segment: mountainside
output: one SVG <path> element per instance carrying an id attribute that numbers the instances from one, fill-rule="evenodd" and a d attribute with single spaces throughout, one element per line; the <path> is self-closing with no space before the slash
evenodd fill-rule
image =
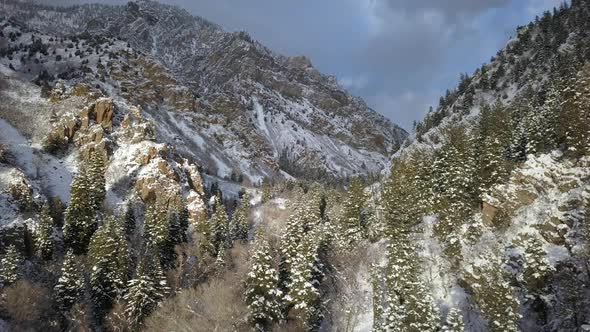
<path id="1" fill-rule="evenodd" d="M 228 33 L 213 24 L 176 8 L 148 1 L 132 2 L 125 6 L 88 5 L 68 8 L 50 8 L 13 0 L 4 0 L 0 5 L 0 332 L 37 330 L 41 325 L 49 331 L 357 331 L 449 332 L 590 331 L 590 0 L 576 0 L 546 13 L 523 28 L 489 61 L 471 75 L 461 74 L 459 85 L 446 93 L 409 136 L 340 88 L 333 78 L 319 74 L 304 57 L 288 58 L 274 54 L 243 33 Z M 289 179 L 257 184 L 264 176 Z M 347 179 L 353 174 L 369 175 L 382 169 L 381 177 L 363 176 Z"/>
<path id="2" fill-rule="evenodd" d="M 87 5 L 68 8 L 41 7 L 17 1 L 4 1 L 1 8 L 11 23 L 27 33 L 26 38 L 8 39 L 12 60 L 3 62 L 32 79 L 46 70 L 50 78 L 64 78 L 67 84 L 82 82 L 98 86 L 114 97 L 120 96 L 128 102 L 141 105 L 156 122 L 156 129 L 162 141 L 181 146 L 201 164 L 206 172 L 223 177 L 242 177 L 256 183 L 264 177 L 341 177 L 378 172 L 385 167 L 387 157 L 397 150 L 406 132 L 366 106 L 362 100 L 352 96 L 337 84 L 335 78 L 320 74 L 305 57 L 290 58 L 278 55 L 253 40 L 245 32 L 227 33 L 217 26 L 178 8 L 149 1 L 131 2 L 124 6 Z M 19 51 L 32 46 L 32 34 L 53 54 L 36 54 L 38 64 L 23 64 Z M 115 49 L 101 49 L 100 39 L 117 37 L 128 44 Z M 58 53 L 64 53 L 58 64 L 54 59 Z"/>
<path id="3" fill-rule="evenodd" d="M 422 121 L 415 125 L 414 132 L 394 155 L 380 194 L 381 221 L 380 232 L 388 233 L 383 242 L 376 243 L 373 282 L 373 330 L 434 331 L 441 326 L 447 331 L 585 331 L 590 330 L 588 256 L 590 204 L 590 178 L 589 174 L 590 128 L 590 1 L 573 1 L 545 13 L 526 26 L 518 28 L 515 37 L 487 63 L 470 75 L 462 73 L 458 87 L 448 91 Z"/>

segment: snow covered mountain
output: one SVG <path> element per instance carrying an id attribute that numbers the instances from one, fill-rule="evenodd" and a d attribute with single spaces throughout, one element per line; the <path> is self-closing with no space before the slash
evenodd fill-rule
<path id="1" fill-rule="evenodd" d="M 448 331 L 584 331 L 590 330 L 588 258 L 590 199 L 589 154 L 590 148 L 590 1 L 578 0 L 548 11 L 529 24 L 518 28 L 514 37 L 485 64 L 471 75 L 462 73 L 459 85 L 441 97 L 439 105 L 421 121 L 391 160 L 392 167 L 380 193 L 384 232 L 390 232 L 374 251 L 382 254 L 374 258 L 377 274 L 370 289 L 373 296 L 373 329 L 378 331 L 401 330 L 436 330 L 441 326 Z"/>
<path id="2" fill-rule="evenodd" d="M 459 85 L 440 99 L 440 104 L 408 135 L 338 86 L 334 78 L 320 74 L 304 57 L 287 58 L 271 52 L 244 33 L 231 33 L 177 8 L 148 1 L 131 2 L 124 6 L 87 5 L 68 8 L 42 7 L 26 1 L 3 0 L 0 7 L 0 330 L 34 330 L 36 326 L 53 326 L 58 330 L 229 331 L 263 330 L 268 331 L 590 331 L 590 31 L 590 0 L 574 0 L 524 26 L 489 62 L 470 75 L 462 73 Z M 353 174 L 379 172 L 387 173 L 377 183 L 342 179 Z M 271 177 L 320 178 L 325 181 L 267 181 L 259 187 L 249 185 Z M 325 185 L 330 178 L 340 185 Z"/>
<path id="3" fill-rule="evenodd" d="M 158 136 L 162 142 L 173 144 L 195 159 L 207 173 L 222 177 L 243 178 L 257 184 L 264 177 L 341 177 L 378 172 L 385 167 L 389 155 L 396 151 L 408 133 L 369 108 L 361 99 L 351 95 L 338 85 L 335 78 L 319 73 L 305 57 L 286 57 L 274 53 L 248 36 L 245 32 L 231 33 L 224 31 L 218 26 L 178 8 L 151 1 L 130 2 L 124 6 L 88 5 L 65 8 L 42 7 L 26 2 L 8 0 L 0 3 L 0 11 L 6 16 L 4 26 L 10 25 L 19 38 L 3 38 L 10 51 L 0 61 L 31 80 L 46 72 L 42 79 L 52 85 L 59 78 L 64 79 L 67 85 L 84 82 L 108 92 L 111 97 L 140 105 L 155 122 Z M 46 54 L 37 52 L 33 59 L 22 61 L 22 50 L 33 45 L 33 37 Z"/>

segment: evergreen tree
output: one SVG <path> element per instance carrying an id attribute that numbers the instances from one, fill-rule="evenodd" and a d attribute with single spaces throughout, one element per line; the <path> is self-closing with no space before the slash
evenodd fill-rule
<path id="1" fill-rule="evenodd" d="M 590 65 L 586 65 L 576 76 L 568 81 L 566 86 L 562 91 L 562 96 L 561 111 L 559 114 L 559 122 L 560 126 L 559 131 L 560 141 L 564 142 L 569 154 L 576 157 L 587 155 L 590 150 Z"/>
<path id="2" fill-rule="evenodd" d="M 349 187 L 347 195 L 343 203 L 343 213 L 341 222 L 343 231 L 343 237 L 349 243 L 354 243 L 360 241 L 366 234 L 366 229 L 370 215 L 368 205 L 369 195 L 364 192 L 364 187 L 363 182 L 358 178 L 354 178 Z"/>
<path id="3" fill-rule="evenodd" d="M 105 187 L 106 183 L 104 174 L 106 169 L 105 160 L 103 155 L 100 151 L 96 150 L 91 153 L 88 167 L 89 189 L 89 195 L 90 203 L 91 207 L 95 210 L 99 210 L 101 207 L 106 195 L 106 189 Z"/>
<path id="4" fill-rule="evenodd" d="M 22 262 L 22 258 L 20 254 L 14 245 L 9 245 L 6 249 L 2 258 L 0 261 L 0 281 L 4 286 L 4 287 L 13 283 L 19 278 L 19 267 Z"/>
<path id="5" fill-rule="evenodd" d="M 125 229 L 122 221 L 113 217 L 108 217 L 103 225 L 95 232 L 90 243 L 88 257 L 91 265 L 90 282 L 92 300 L 97 318 L 101 319 L 104 314 L 110 309 L 113 302 L 124 291 L 127 281 L 128 272 L 129 254 L 128 244 L 125 237 Z"/>
<path id="6" fill-rule="evenodd" d="M 534 115 L 539 106 L 538 99 L 533 90 L 530 86 L 515 97 L 510 107 L 511 121 L 511 126 L 512 130 L 509 156 L 513 161 L 522 162 L 526 160 L 528 154 L 534 154 L 537 146 L 540 142 L 535 142 L 533 134 L 535 130 L 537 130 L 535 121 L 540 117 Z"/>
<path id="7" fill-rule="evenodd" d="M 510 141 L 510 125 L 508 122 L 509 114 L 506 108 L 498 101 L 493 108 L 486 106 L 482 107 L 478 125 L 478 143 L 477 141 L 478 157 L 477 161 L 478 167 L 478 180 L 480 184 L 479 192 L 486 193 L 497 184 L 502 183 L 507 179 L 510 173 L 510 167 L 506 158 Z"/>
<path id="8" fill-rule="evenodd" d="M 465 128 L 458 126 L 449 129 L 447 135 L 448 142 L 438 151 L 433 166 L 434 176 L 437 180 L 434 186 L 434 211 L 438 213 L 440 220 L 435 224 L 434 232 L 445 245 L 444 251 L 456 264 L 460 258 L 460 243 L 458 239 L 459 230 L 474 207 L 479 195 L 477 190 L 478 186 L 476 173 L 473 136 L 468 135 Z"/>
<path id="9" fill-rule="evenodd" d="M 320 223 L 319 211 L 315 209 L 313 200 L 305 202 L 297 202 L 294 213 L 288 217 L 285 233 L 282 235 L 280 248 L 281 258 L 279 268 L 280 286 L 282 291 L 286 294 L 291 278 L 291 271 L 297 256 L 300 252 L 302 243 L 304 238 L 308 232 Z"/>
<path id="10" fill-rule="evenodd" d="M 131 240 L 135 231 L 136 226 L 136 222 L 135 213 L 131 204 L 128 204 L 126 208 L 124 217 L 125 225 L 125 232 L 127 240 Z"/>
<path id="11" fill-rule="evenodd" d="M 323 277 L 323 264 L 320 257 L 320 253 L 324 238 L 323 228 L 318 226 L 308 232 L 298 247 L 297 253 L 292 259 L 290 274 L 291 278 L 288 287 L 288 292 L 284 299 L 290 308 L 289 315 L 293 316 L 310 328 L 313 328 L 319 318 L 320 313 L 319 309 L 321 293 L 319 289 L 321 281 Z"/>
<path id="12" fill-rule="evenodd" d="M 164 245 L 166 241 L 168 241 L 170 235 L 169 230 L 170 227 L 167 209 L 163 204 L 156 202 L 157 203 L 150 204 L 146 207 L 143 236 L 146 242 L 147 246 L 152 247 L 159 248 Z"/>
<path id="13" fill-rule="evenodd" d="M 183 200 L 181 206 L 177 212 L 178 223 L 179 227 L 178 233 L 175 238 L 178 243 L 187 243 L 188 241 L 189 216 L 189 212 L 187 206 L 186 201 Z"/>
<path id="14" fill-rule="evenodd" d="M 493 332 L 502 332 L 500 331 L 514 332 L 519 331 L 518 322 L 520 315 L 518 312 L 520 304 L 518 300 L 514 295 L 514 291 L 506 279 L 506 272 L 504 271 L 502 261 L 494 252 L 480 259 L 487 264 L 485 266 L 473 268 L 474 277 L 482 281 L 473 285 L 475 300 L 484 317 L 488 320 L 488 329 Z"/>
<path id="15" fill-rule="evenodd" d="M 222 272 L 226 266 L 227 247 L 226 245 L 222 245 L 218 251 L 217 254 L 214 265 L 216 271 L 218 272 Z"/>
<path id="16" fill-rule="evenodd" d="M 213 234 L 212 230 L 211 219 L 201 222 L 197 226 L 198 238 L 199 256 L 205 257 L 216 258 L 217 254 L 213 239 Z"/>
<path id="17" fill-rule="evenodd" d="M 545 283 L 552 268 L 547 259 L 546 254 L 543 248 L 542 243 L 539 239 L 532 237 L 526 241 L 525 245 L 524 262 L 524 269 L 523 278 L 526 285 L 529 290 L 536 293 L 545 286 Z"/>
<path id="18" fill-rule="evenodd" d="M 256 236 L 252 252 L 250 269 L 245 282 L 245 296 L 246 302 L 250 311 L 250 320 L 256 330 L 261 331 L 267 330 L 271 323 L 278 321 L 281 316 L 281 309 L 280 300 L 282 296 L 282 292 L 278 289 L 278 274 L 273 265 L 273 260 L 269 252 L 269 245 L 263 234 L 260 231 Z"/>
<path id="19" fill-rule="evenodd" d="M 82 274 L 77 265 L 77 259 L 72 250 L 70 248 L 66 255 L 61 270 L 61 274 L 55 287 L 55 295 L 58 306 L 62 312 L 67 312 L 81 297 L 84 291 L 84 282 Z"/>
<path id="20" fill-rule="evenodd" d="M 42 208 L 39 216 L 39 220 L 37 226 L 35 230 L 35 245 L 38 252 L 41 258 L 45 260 L 50 260 L 52 256 L 54 247 L 53 230 L 53 220 L 50 214 L 49 208 L 47 204 L 44 204 Z"/>
<path id="21" fill-rule="evenodd" d="M 250 228 L 250 224 L 248 220 L 248 216 L 250 205 L 249 198 L 246 194 L 242 199 L 240 204 L 233 214 L 231 223 L 230 224 L 230 232 L 232 240 L 239 240 L 244 241 L 248 239 L 248 235 Z"/>
<path id="22" fill-rule="evenodd" d="M 215 249 L 215 255 L 217 256 L 222 247 L 227 249 L 229 242 L 229 220 L 224 206 L 221 201 L 217 199 L 215 206 L 215 211 L 210 221 L 211 226 L 212 242 Z"/>
<path id="23" fill-rule="evenodd" d="M 401 233 L 397 238 L 393 238 L 388 248 L 384 296 L 383 302 L 385 306 L 378 329 L 382 330 L 407 331 L 438 331 L 440 324 L 439 314 L 432 298 L 428 293 L 420 278 L 420 268 L 417 260 L 416 249 L 410 242 L 406 235 Z"/>
<path id="24" fill-rule="evenodd" d="M 432 156 L 426 152 L 421 150 L 417 150 L 406 158 L 395 161 L 391 171 L 391 177 L 386 181 L 381 198 L 380 204 L 383 214 L 382 218 L 387 225 L 386 230 L 389 236 L 395 237 L 400 231 L 404 231 L 421 221 L 422 217 L 428 212 L 430 212 L 434 203 L 432 163 L 434 163 Z"/>
<path id="25" fill-rule="evenodd" d="M 66 245 L 74 250 L 74 253 L 78 255 L 86 253 L 89 241 L 97 227 L 96 218 L 96 212 L 94 207 L 91 203 L 90 192 L 91 185 L 85 168 L 82 168 L 80 173 L 74 179 L 71 186 L 71 198 L 70 203 L 65 212 L 64 225 L 63 229 L 64 241 Z"/>
<path id="26" fill-rule="evenodd" d="M 149 250 L 143 257 L 137 269 L 135 278 L 129 281 L 128 286 L 128 291 L 124 297 L 126 304 L 125 313 L 130 324 L 134 330 L 139 330 L 144 319 L 156 308 L 158 304 L 166 295 L 169 289 L 162 268 L 155 252 L 150 253 Z"/>

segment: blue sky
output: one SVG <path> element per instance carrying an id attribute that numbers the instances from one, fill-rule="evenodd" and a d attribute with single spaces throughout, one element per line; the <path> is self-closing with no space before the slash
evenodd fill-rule
<path id="1" fill-rule="evenodd" d="M 160 0 L 164 2 L 179 5 L 194 14 L 219 24 L 228 30 L 244 30 L 273 50 L 286 55 L 306 55 L 321 72 L 333 75 L 351 92 L 364 98 L 369 106 L 407 129 L 411 129 L 412 122 L 422 118 L 430 105 L 436 106 L 439 97 L 446 89 L 455 86 L 461 72 L 471 73 L 500 49 L 514 32 L 517 25 L 524 25 L 546 10 L 558 6 L 562 0 L 307 0 L 291 1 L 257 0 Z M 118 0 L 102 0 L 108 3 L 125 3 Z M 82 1 L 62 0 L 69 3 L 78 3 Z"/>

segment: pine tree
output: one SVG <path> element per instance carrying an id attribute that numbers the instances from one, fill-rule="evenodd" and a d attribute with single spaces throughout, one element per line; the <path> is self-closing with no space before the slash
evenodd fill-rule
<path id="1" fill-rule="evenodd" d="M 349 186 L 347 196 L 343 204 L 343 213 L 341 222 L 343 230 L 343 236 L 348 243 L 354 243 L 360 241 L 366 234 L 366 229 L 369 217 L 368 205 L 369 196 L 364 191 L 364 186 L 361 180 L 355 177 Z"/>
<path id="2" fill-rule="evenodd" d="M 590 149 L 590 65 L 586 65 L 576 76 L 568 81 L 566 86 L 562 91 L 562 96 L 561 111 L 559 115 L 559 121 L 560 127 L 559 129 L 560 141 L 564 142 L 569 154 L 576 157 L 587 155 Z"/>
<path id="3" fill-rule="evenodd" d="M 186 201 L 183 201 L 180 208 L 177 212 L 178 223 L 179 227 L 179 234 L 177 235 L 177 239 L 178 243 L 187 243 L 188 241 L 189 216 L 189 212 L 187 206 Z"/>
<path id="4" fill-rule="evenodd" d="M 478 157 L 477 161 L 478 169 L 478 180 L 480 184 L 479 191 L 484 194 L 491 188 L 497 184 L 502 183 L 507 179 L 510 173 L 510 166 L 506 159 L 511 138 L 510 137 L 509 111 L 498 101 L 492 108 L 485 106 L 481 109 L 477 132 L 478 137 L 477 142 Z"/>
<path id="5" fill-rule="evenodd" d="M 159 203 L 155 203 L 147 206 L 145 215 L 143 236 L 148 246 L 159 248 L 169 239 L 169 222 L 167 210 L 163 204 Z"/>
<path id="6" fill-rule="evenodd" d="M 245 195 L 242 199 L 240 204 L 233 214 L 231 223 L 230 224 L 230 232 L 232 240 L 237 240 L 244 241 L 248 239 L 248 234 L 250 229 L 250 225 L 247 217 L 249 212 L 250 204 L 248 195 Z"/>
<path id="7" fill-rule="evenodd" d="M 211 226 L 212 238 L 212 243 L 215 249 L 215 256 L 220 251 L 222 247 L 227 248 L 229 241 L 229 220 L 224 206 L 220 200 L 216 200 L 215 211 L 210 221 Z"/>
<path id="8" fill-rule="evenodd" d="M 245 282 L 245 300 L 250 311 L 250 320 L 255 329 L 259 331 L 264 331 L 274 322 L 278 321 L 281 316 L 281 309 L 280 300 L 282 296 L 282 292 L 278 289 L 278 274 L 273 265 L 273 260 L 269 252 L 269 245 L 264 235 L 258 231 L 254 244 L 252 252 L 250 269 Z"/>
<path id="9" fill-rule="evenodd" d="M 110 308 L 114 300 L 121 295 L 125 288 L 127 281 L 129 257 L 129 251 L 128 244 L 125 237 L 125 229 L 122 221 L 113 217 L 108 217 L 103 225 L 95 232 L 90 243 L 88 257 L 92 267 L 90 277 L 91 295 L 97 318 L 101 318 Z"/>
<path id="10" fill-rule="evenodd" d="M 168 290 L 167 282 L 156 253 L 149 250 L 143 257 L 137 269 L 135 278 L 129 281 L 128 286 L 128 291 L 124 298 L 126 302 L 125 313 L 130 324 L 134 330 L 139 330 L 143 321 L 157 306 L 160 301 L 166 296 Z"/>
<path id="11" fill-rule="evenodd" d="M 300 247 L 306 234 L 312 229 L 320 223 L 319 211 L 315 210 L 313 201 L 304 203 L 300 202 L 296 203 L 295 210 L 293 214 L 288 217 L 285 233 L 282 236 L 280 249 L 281 257 L 281 261 L 279 267 L 280 281 L 281 289 L 285 294 L 287 291 L 287 286 L 290 281 L 290 272 L 296 257 L 300 251 Z"/>
<path id="12" fill-rule="evenodd" d="M 4 287 L 13 283 L 19 278 L 19 267 L 22 262 L 22 258 L 20 254 L 14 245 L 9 245 L 6 249 L 2 258 L 0 261 L 0 281 L 4 286 Z"/>
<path id="13" fill-rule="evenodd" d="M 288 285 L 288 292 L 284 299 L 291 308 L 289 314 L 293 316 L 310 328 L 314 325 L 319 313 L 320 296 L 321 296 L 319 288 L 321 280 L 323 276 L 323 265 L 320 259 L 320 249 L 323 239 L 320 230 L 320 226 L 309 231 L 298 248 L 299 250 L 292 260 L 290 272 L 291 279 Z"/>
<path id="14" fill-rule="evenodd" d="M 223 272 L 226 266 L 227 247 L 226 245 L 222 245 L 219 249 L 214 263 L 214 267 L 215 269 L 218 273 Z"/>
<path id="15" fill-rule="evenodd" d="M 213 239 L 213 234 L 212 230 L 211 219 L 201 222 L 197 225 L 198 241 L 199 252 L 199 256 L 205 258 L 203 257 L 216 258 L 217 254 Z"/>
<path id="16" fill-rule="evenodd" d="M 392 238 L 388 247 L 386 259 L 387 263 L 382 272 L 384 280 L 383 284 L 379 285 L 381 296 L 378 300 L 382 305 L 380 317 L 376 324 L 376 329 L 383 331 L 438 331 L 440 327 L 439 313 L 432 298 L 421 280 L 421 271 L 417 255 L 417 249 L 410 241 L 406 232 L 402 231 Z"/>
<path id="17" fill-rule="evenodd" d="M 61 269 L 61 274 L 55 287 L 55 295 L 58 306 L 62 312 L 67 312 L 81 297 L 84 291 L 84 282 L 82 274 L 77 265 L 77 259 L 72 250 L 68 250 Z"/>
<path id="18" fill-rule="evenodd" d="M 105 176 L 106 163 L 103 154 L 99 151 L 96 150 L 91 153 L 88 167 L 89 189 L 89 193 L 90 203 L 91 207 L 95 210 L 99 210 L 105 198 L 106 194 L 106 190 L 105 185 L 106 185 Z"/>
<path id="19" fill-rule="evenodd" d="M 463 332 L 465 331 L 465 327 L 461 313 L 461 311 L 455 308 L 451 308 L 447 316 L 446 323 L 442 330 L 442 331 L 447 332 Z"/>
<path id="20" fill-rule="evenodd" d="M 557 148 L 557 113 L 553 112 L 551 106 L 547 104 L 537 107 L 536 112 L 530 112 L 527 116 L 526 120 L 527 130 L 527 153 L 537 154 L 551 151 L 553 149 Z"/>
<path id="21" fill-rule="evenodd" d="M 50 214 L 49 208 L 47 204 L 44 204 L 41 210 L 39 217 L 39 221 L 35 230 L 35 245 L 38 252 L 41 258 L 45 260 L 50 260 L 52 256 L 54 247 L 53 230 L 53 220 Z"/>
<path id="22" fill-rule="evenodd" d="M 487 265 L 480 267 L 474 267 L 474 277 L 481 281 L 477 284 L 473 284 L 474 298 L 483 315 L 488 321 L 488 329 L 493 332 L 502 332 L 500 331 L 514 332 L 519 331 L 518 322 L 520 315 L 518 312 L 520 304 L 518 300 L 515 296 L 512 288 L 506 279 L 506 272 L 504 271 L 501 259 L 494 253 L 492 253 L 479 259 Z"/>
<path id="23" fill-rule="evenodd" d="M 433 166 L 434 176 L 437 180 L 434 187 L 434 211 L 438 213 L 440 219 L 434 228 L 435 235 L 445 244 L 445 252 L 448 257 L 453 258 L 453 262 L 457 263 L 460 257 L 460 243 L 458 239 L 458 233 L 465 220 L 470 214 L 477 201 L 479 194 L 477 190 L 478 186 L 476 173 L 473 137 L 468 134 L 465 128 L 458 126 L 449 129 L 447 135 L 448 142 L 438 151 Z"/>
<path id="24" fill-rule="evenodd" d="M 124 217 L 125 223 L 125 231 L 126 237 L 129 241 L 132 238 L 135 231 L 136 225 L 136 220 L 134 211 L 132 206 L 129 203 L 126 208 Z"/>
<path id="25" fill-rule="evenodd" d="M 546 254 L 543 248 L 542 243 L 539 239 L 534 237 L 527 240 L 525 244 L 524 263 L 524 269 L 523 278 L 526 285 L 529 290 L 535 293 L 545 286 L 546 279 L 552 268 L 547 259 Z"/>
<path id="26" fill-rule="evenodd" d="M 76 255 L 85 254 L 87 250 L 89 241 L 97 227 L 96 218 L 96 212 L 91 203 L 90 194 L 90 184 L 88 175 L 84 167 L 81 171 L 74 179 L 71 186 L 71 198 L 70 203 L 65 212 L 64 225 L 63 229 L 64 241 L 68 247 L 72 248 Z"/>
<path id="27" fill-rule="evenodd" d="M 427 212 L 431 212 L 434 201 L 432 164 L 434 163 L 433 156 L 424 151 L 417 150 L 406 158 L 395 161 L 391 171 L 391 176 L 385 184 L 381 199 L 380 205 L 382 212 L 382 218 L 386 225 L 386 231 L 389 236 L 397 236 L 395 233 L 406 230 L 420 221 Z"/>

